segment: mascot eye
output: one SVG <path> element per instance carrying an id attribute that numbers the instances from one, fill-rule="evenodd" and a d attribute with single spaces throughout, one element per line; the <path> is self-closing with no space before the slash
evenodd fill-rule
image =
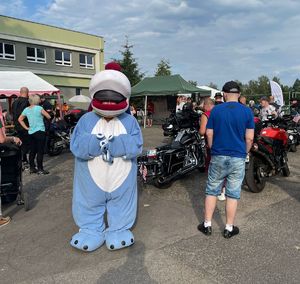
<path id="1" fill-rule="evenodd" d="M 110 90 L 102 90 L 100 91 L 99 91 L 94 94 L 94 98 L 101 101 L 113 101 L 117 103 L 121 102 L 127 99 L 121 94 L 117 92 Z"/>

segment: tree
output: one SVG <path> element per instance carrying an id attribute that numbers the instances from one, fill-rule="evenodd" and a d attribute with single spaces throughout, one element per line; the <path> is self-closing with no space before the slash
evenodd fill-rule
<path id="1" fill-rule="evenodd" d="M 282 86 L 281 81 L 280 83 L 280 78 L 276 76 L 275 75 L 272 79 L 272 81 L 276 82 L 277 83 Z"/>
<path id="2" fill-rule="evenodd" d="M 300 80 L 298 79 L 296 79 L 292 87 L 292 91 L 295 92 L 300 92 Z"/>
<path id="3" fill-rule="evenodd" d="M 208 87 L 216 89 L 218 89 L 218 87 L 215 83 L 211 82 L 208 84 Z"/>
<path id="4" fill-rule="evenodd" d="M 197 81 L 189 80 L 188 81 L 189 83 L 195 86 L 197 86 Z"/>
<path id="5" fill-rule="evenodd" d="M 122 51 L 120 51 L 123 57 L 121 60 L 116 60 L 121 66 L 122 67 L 122 71 L 128 78 L 132 86 L 136 85 L 144 77 L 144 73 L 141 73 L 135 58 L 133 57 L 133 53 L 131 50 L 133 47 L 133 45 L 129 45 L 128 38 L 126 35 L 126 40 L 125 45 L 121 46 L 125 49 Z"/>
<path id="6" fill-rule="evenodd" d="M 157 67 L 155 74 L 155 76 L 170 76 L 171 74 L 171 67 L 169 61 L 169 60 L 163 58 L 158 64 Z"/>

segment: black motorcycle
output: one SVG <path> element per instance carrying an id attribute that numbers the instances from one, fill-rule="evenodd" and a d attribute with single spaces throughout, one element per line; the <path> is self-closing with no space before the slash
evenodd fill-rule
<path id="1" fill-rule="evenodd" d="M 281 119 L 278 126 L 286 130 L 288 135 L 288 151 L 292 152 L 296 152 L 297 151 L 297 147 L 300 143 L 300 125 L 297 124 L 294 120 L 293 116 L 291 115 L 284 115 Z"/>
<path id="2" fill-rule="evenodd" d="M 167 145 L 157 147 L 138 157 L 138 167 L 140 176 L 143 178 L 144 182 L 151 182 L 158 188 L 168 188 L 174 180 L 196 169 L 203 170 L 205 166 L 205 141 L 200 136 L 198 131 L 194 128 L 186 128 L 180 130 L 173 141 Z"/>
<path id="3" fill-rule="evenodd" d="M 48 155 L 50 156 L 54 156 L 58 155 L 65 149 L 69 149 L 70 145 L 70 141 L 72 132 L 74 128 L 75 127 L 70 127 L 63 121 L 58 121 L 60 122 L 56 122 L 52 123 L 49 131 L 48 148 Z"/>
<path id="4" fill-rule="evenodd" d="M 167 118 L 165 123 L 162 125 L 163 133 L 164 136 L 175 137 L 181 129 L 195 128 L 197 131 L 199 128 L 200 114 L 194 111 L 193 111 L 191 103 L 186 103 L 183 107 L 182 111 L 176 112 L 171 113 L 169 117 Z"/>
<path id="5" fill-rule="evenodd" d="M 47 148 L 49 156 L 54 156 L 58 155 L 65 149 L 69 149 L 70 143 L 71 135 L 76 125 L 79 120 L 87 111 L 80 109 L 71 110 L 69 114 L 65 115 L 63 120 L 55 121 L 57 122 L 52 122 L 50 128 L 47 141 Z"/>

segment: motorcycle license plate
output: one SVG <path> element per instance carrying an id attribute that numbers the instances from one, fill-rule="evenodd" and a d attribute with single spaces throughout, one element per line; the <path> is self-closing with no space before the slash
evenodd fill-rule
<path id="1" fill-rule="evenodd" d="M 147 151 L 147 157 L 156 157 L 157 151 L 156 149 L 151 149 Z"/>

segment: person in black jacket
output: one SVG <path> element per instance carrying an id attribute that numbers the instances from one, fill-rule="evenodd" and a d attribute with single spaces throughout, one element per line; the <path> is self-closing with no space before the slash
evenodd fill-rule
<path id="1" fill-rule="evenodd" d="M 20 90 L 20 96 L 13 102 L 12 107 L 13 116 L 13 120 L 17 134 L 16 136 L 21 139 L 22 143 L 21 147 L 22 153 L 22 159 L 24 168 L 29 168 L 28 158 L 27 155 L 29 152 L 30 147 L 29 146 L 29 138 L 28 131 L 27 131 L 22 127 L 18 121 L 18 119 L 21 114 L 25 108 L 29 106 L 28 95 L 29 97 L 29 91 L 27 87 L 22 87 Z M 24 122 L 28 125 L 28 121 Z"/>

